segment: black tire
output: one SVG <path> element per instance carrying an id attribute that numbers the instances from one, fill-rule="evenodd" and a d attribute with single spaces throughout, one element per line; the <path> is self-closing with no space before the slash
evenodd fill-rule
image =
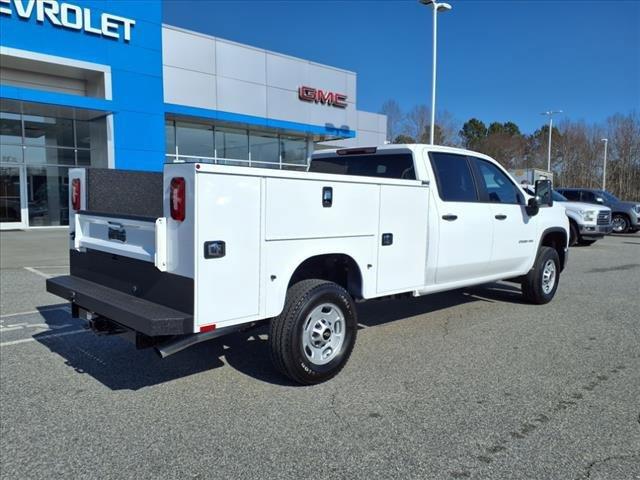
<path id="1" fill-rule="evenodd" d="M 574 246 L 578 243 L 579 237 L 579 235 L 577 227 L 573 221 L 570 222 L 570 231 L 569 246 Z"/>
<path id="2" fill-rule="evenodd" d="M 546 304 L 552 300 L 558 287 L 560 274 L 560 262 L 558 254 L 556 250 L 552 248 L 543 246 L 539 250 L 534 264 L 531 270 L 524 277 L 521 285 L 524 298 L 529 302 L 535 304 Z M 553 285 L 551 289 L 547 291 L 543 287 L 543 274 L 546 266 L 549 261 L 554 262 L 555 272 L 555 276 Z"/>
<path id="3" fill-rule="evenodd" d="M 596 240 L 592 240 L 580 239 L 579 241 L 578 239 L 578 244 L 582 246 L 589 246 L 596 242 Z"/>
<path id="4" fill-rule="evenodd" d="M 340 372 L 348 360 L 354 347 L 357 333 L 357 316 L 353 300 L 347 291 L 337 284 L 322 280 L 312 279 L 299 282 L 289 288 L 282 313 L 270 322 L 269 340 L 271 359 L 277 370 L 297 383 L 305 385 L 317 384 L 329 380 Z M 338 308 L 344 320 L 343 340 L 340 348 L 330 361 L 324 364 L 315 364 L 304 351 L 303 335 L 313 312 L 324 303 Z"/>
<path id="5" fill-rule="evenodd" d="M 612 216 L 612 222 L 614 226 L 613 233 L 621 233 L 621 234 L 629 232 L 630 223 L 628 218 L 623 214 L 617 213 Z"/>

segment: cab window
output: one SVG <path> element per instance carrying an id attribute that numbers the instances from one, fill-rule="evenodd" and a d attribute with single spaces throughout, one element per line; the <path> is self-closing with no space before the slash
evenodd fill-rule
<path id="1" fill-rule="evenodd" d="M 469 164 L 466 156 L 462 155 L 434 152 L 430 152 L 431 164 L 435 174 L 440 198 L 444 201 L 459 202 L 474 202 L 478 200 L 478 195 Z"/>
<path id="2" fill-rule="evenodd" d="M 488 197 L 488 201 L 492 203 L 519 204 L 523 204 L 523 197 L 516 186 L 503 171 L 493 164 L 484 160 L 478 158 L 474 158 L 480 177 L 480 182 L 485 189 Z"/>
<path id="3" fill-rule="evenodd" d="M 596 196 L 593 192 L 589 191 L 582 191 L 582 201 L 588 203 L 597 203 L 596 200 Z"/>
<path id="4" fill-rule="evenodd" d="M 561 192 L 568 200 L 573 201 L 580 201 L 580 191 L 572 190 L 562 190 Z"/>

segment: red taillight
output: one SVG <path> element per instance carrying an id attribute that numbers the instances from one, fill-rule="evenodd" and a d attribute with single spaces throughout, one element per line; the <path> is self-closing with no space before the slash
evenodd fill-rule
<path id="1" fill-rule="evenodd" d="M 213 331 L 216 329 L 216 325 L 214 324 L 210 324 L 212 325 L 205 325 L 200 327 L 200 333 L 204 333 Z"/>
<path id="2" fill-rule="evenodd" d="M 73 210 L 77 212 L 81 209 L 81 183 L 80 179 L 76 178 L 72 180 L 71 191 L 71 202 Z"/>
<path id="3" fill-rule="evenodd" d="M 185 179 L 181 177 L 176 177 L 171 179 L 170 190 L 170 211 L 172 219 L 178 221 L 184 221 L 185 217 L 185 208 L 186 198 L 185 189 L 186 191 Z"/>

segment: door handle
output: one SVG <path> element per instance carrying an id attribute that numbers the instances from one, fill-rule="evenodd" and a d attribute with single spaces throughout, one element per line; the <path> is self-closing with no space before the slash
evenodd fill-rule
<path id="1" fill-rule="evenodd" d="M 498 220 L 505 220 L 507 217 L 508 216 L 503 214 L 494 215 L 496 216 L 494 217 Z"/>
<path id="2" fill-rule="evenodd" d="M 443 215 L 442 218 L 443 219 L 447 221 L 454 221 L 458 218 L 457 215 L 449 214 L 445 215 Z"/>

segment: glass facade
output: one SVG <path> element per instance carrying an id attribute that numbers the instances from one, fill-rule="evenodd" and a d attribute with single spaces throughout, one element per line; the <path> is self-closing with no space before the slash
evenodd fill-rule
<path id="1" fill-rule="evenodd" d="M 203 123 L 184 122 L 179 120 L 167 120 L 165 126 L 167 162 L 196 162 L 271 168 L 306 170 L 308 161 L 308 139 L 304 136 L 295 136 L 263 131 L 227 127 Z"/>
<path id="2" fill-rule="evenodd" d="M 106 122 L 104 118 L 89 121 L 5 112 L 0 112 L 0 222 L 13 223 L 25 226 L 59 226 L 68 224 L 68 169 L 77 166 L 108 167 L 106 133 Z"/>

